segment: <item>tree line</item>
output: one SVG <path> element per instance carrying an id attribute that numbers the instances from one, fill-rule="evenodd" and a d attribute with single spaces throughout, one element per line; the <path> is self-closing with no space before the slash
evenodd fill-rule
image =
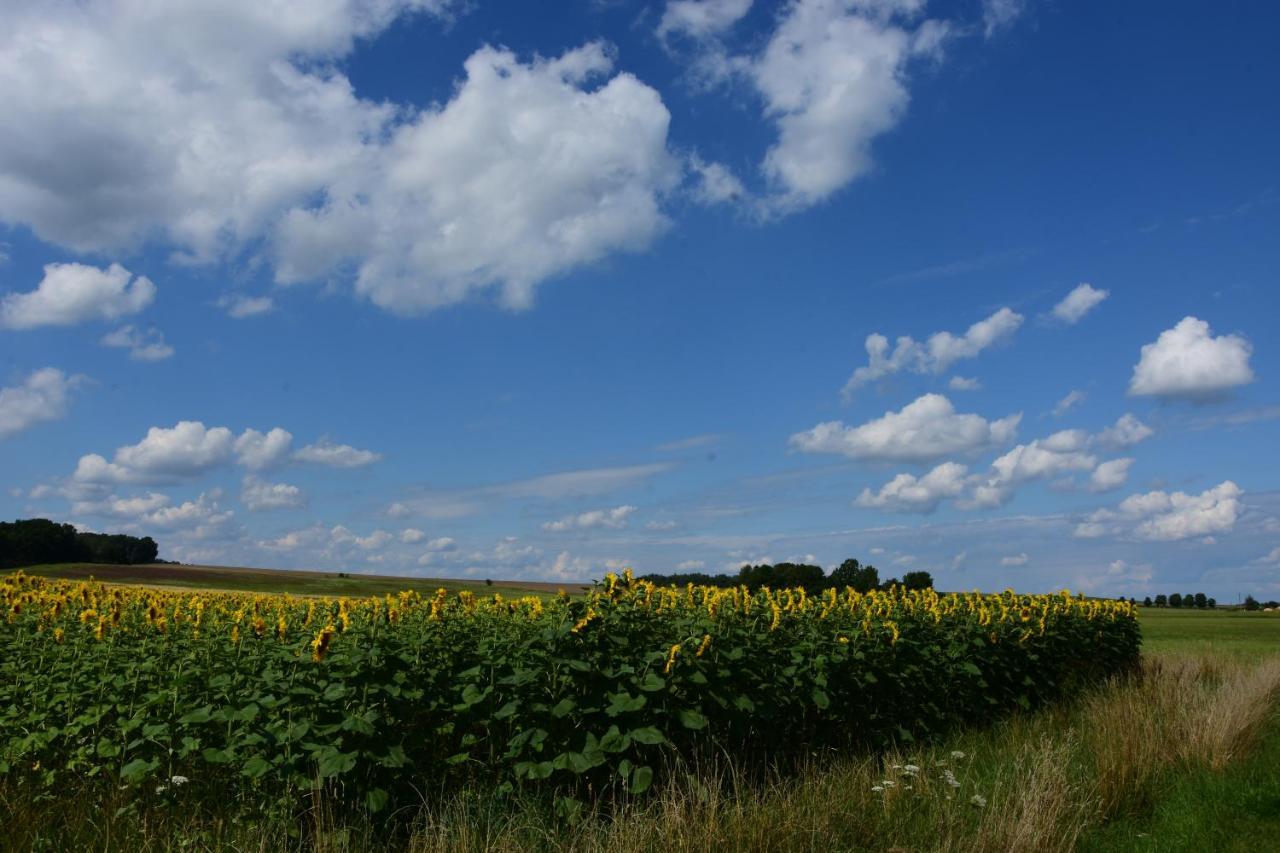
<path id="1" fill-rule="evenodd" d="M 1142 603 L 1144 607 L 1171 608 L 1187 608 L 1208 609 L 1217 608 L 1216 599 L 1206 597 L 1205 593 L 1186 594 L 1174 593 L 1170 595 L 1161 594 L 1154 597 L 1149 596 L 1145 597 Z"/>
<path id="2" fill-rule="evenodd" d="M 0 569 L 52 563 L 79 562 L 121 564 L 141 564 L 157 562 L 158 544 L 150 537 L 138 537 L 122 534 L 106 534 L 77 531 L 72 525 L 56 523 L 47 519 L 20 519 L 13 522 L 0 522 Z"/>
<path id="3" fill-rule="evenodd" d="M 710 574 L 698 572 L 642 575 L 642 579 L 661 585 L 672 584 L 680 586 L 688 584 L 730 587 L 744 585 L 754 591 L 765 585 L 774 589 L 801 587 L 811 594 L 830 588 L 842 589 L 849 586 L 862 593 L 897 585 L 910 589 L 926 589 L 933 586 L 933 580 L 929 571 L 914 571 L 905 573 L 901 579 L 893 577 L 881 582 L 878 569 L 872 565 L 865 565 L 850 557 L 828 575 L 822 567 L 810 564 L 784 562 L 775 564 L 743 565 L 736 574 Z"/>

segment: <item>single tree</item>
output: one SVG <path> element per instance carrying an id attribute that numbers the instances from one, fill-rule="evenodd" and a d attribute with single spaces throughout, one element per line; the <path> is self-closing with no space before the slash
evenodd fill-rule
<path id="1" fill-rule="evenodd" d="M 1255 600 L 1251 594 L 1246 596 L 1244 603 L 1244 610 L 1249 611 L 1255 611 L 1259 609 L 1259 603 Z"/>
<path id="2" fill-rule="evenodd" d="M 933 587 L 933 579 L 928 571 L 919 570 L 905 573 L 902 579 L 902 585 L 909 590 L 924 590 Z"/>
<path id="3" fill-rule="evenodd" d="M 1196 593 L 1194 597 L 1194 607 L 1201 609 L 1205 609 L 1207 606 L 1207 598 L 1205 594 L 1201 592 L 1202 593 Z"/>
<path id="4" fill-rule="evenodd" d="M 878 588 L 879 584 L 878 570 L 873 565 L 863 565 L 856 559 L 851 558 L 842 562 L 840 566 L 833 570 L 828 579 L 830 585 L 837 588 L 851 587 L 856 591 L 864 593 Z"/>
<path id="5" fill-rule="evenodd" d="M 1168 597 L 1164 594 L 1158 594 L 1155 598 L 1155 607 L 1164 608 L 1169 606 Z"/>
<path id="6" fill-rule="evenodd" d="M 1148 607 L 1152 607 L 1153 605 L 1152 599 L 1149 595 L 1144 598 L 1143 602 L 1143 606 Z"/>
<path id="7" fill-rule="evenodd" d="M 1181 608 L 1183 605 L 1183 598 L 1181 594 L 1177 593 L 1174 593 L 1169 596 L 1169 606 L 1173 608 Z"/>

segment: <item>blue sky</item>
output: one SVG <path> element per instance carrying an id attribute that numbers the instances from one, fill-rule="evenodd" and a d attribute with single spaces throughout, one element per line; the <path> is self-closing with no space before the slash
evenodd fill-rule
<path id="1" fill-rule="evenodd" d="M 887 576 L 927 568 L 944 588 L 1080 589 L 1109 595 L 1202 590 L 1223 600 L 1280 594 L 1280 479 L 1275 318 L 1280 315 L 1280 113 L 1270 104 L 1280 78 L 1269 5 L 873 0 L 504 3 L 411 0 L 9 4 L 0 45 L 0 91 L 7 92 L 0 159 L 0 517 L 46 516 L 95 529 L 153 534 L 166 558 L 195 562 L 425 575 L 580 580 L 626 564 L 640 571 L 731 571 L 746 560 L 871 561 Z"/>

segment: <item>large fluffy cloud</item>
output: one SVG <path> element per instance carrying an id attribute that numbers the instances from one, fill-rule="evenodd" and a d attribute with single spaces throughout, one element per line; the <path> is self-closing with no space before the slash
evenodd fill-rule
<path id="1" fill-rule="evenodd" d="M 937 332 L 921 343 L 909 336 L 900 336 L 891 351 L 888 338 L 876 332 L 866 338 L 865 345 L 869 359 L 868 365 L 856 369 L 844 387 L 842 392 L 847 399 L 859 387 L 900 371 L 922 374 L 939 374 L 944 372 L 954 363 L 960 360 L 973 358 L 989 347 L 1011 336 L 1023 322 L 1024 317 L 1006 307 L 969 327 L 964 334 L 958 336 L 946 331 Z"/>
<path id="2" fill-rule="evenodd" d="M 855 501 L 858 506 L 883 509 L 896 512 L 932 513 L 944 498 L 953 498 L 961 494 L 966 485 L 967 467 L 956 463 L 948 462 L 939 465 L 921 477 L 905 473 L 899 474 L 875 492 L 865 488 Z"/>
<path id="3" fill-rule="evenodd" d="M 1155 491 L 1132 495 L 1121 502 L 1115 510 L 1103 509 L 1091 514 L 1074 529 L 1078 538 L 1093 538 L 1105 535 L 1130 535 L 1140 539 L 1160 541 L 1173 541 L 1232 531 L 1240 512 L 1240 499 L 1244 492 L 1233 482 L 1228 480 L 1197 495 L 1180 492 Z"/>
<path id="4" fill-rule="evenodd" d="M 792 435 L 789 443 L 795 448 L 806 452 L 842 454 L 851 458 L 869 461 L 928 462 L 951 454 L 975 452 L 1008 442 L 1016 433 L 1022 414 L 1016 414 L 991 422 L 975 414 L 958 414 L 947 397 L 927 393 L 897 412 L 891 412 L 857 427 L 850 427 L 838 421 L 821 423 L 810 430 Z"/>
<path id="5" fill-rule="evenodd" d="M 1201 401 L 1222 397 L 1233 388 L 1252 382 L 1254 375 L 1249 363 L 1252 352 L 1250 341 L 1238 335 L 1212 336 L 1208 323 L 1189 315 L 1171 329 L 1162 332 L 1155 342 L 1142 346 L 1140 359 L 1133 372 L 1129 387 L 1129 395 Z"/>
<path id="6" fill-rule="evenodd" d="M 529 305 L 535 283 L 616 251 L 643 248 L 666 224 L 659 197 L 678 182 L 679 168 L 665 146 L 669 115 L 657 92 L 623 72 L 594 88 L 587 85 L 610 74 L 613 63 L 603 44 L 592 43 L 556 58 L 522 63 L 509 51 L 483 47 L 465 62 L 466 77 L 449 103 L 399 128 L 360 184 L 330 186 L 328 202 L 318 210 L 292 210 L 283 223 L 277 244 L 281 281 L 315 278 L 349 259 L 357 265 L 356 289 L 381 306 L 409 314 L 457 302 L 475 290 L 498 285 L 504 304 L 516 308 Z"/>
<path id="7" fill-rule="evenodd" d="M 69 377 L 60 370 L 50 367 L 33 371 L 18 385 L 0 388 L 0 441 L 40 423 L 59 419 L 65 416 L 69 407 L 71 391 L 83 381 L 82 377 Z"/>
<path id="8" fill-rule="evenodd" d="M 144 276 L 135 277 L 124 267 L 114 264 L 105 269 L 74 263 L 53 263 L 45 266 L 43 278 L 33 292 L 6 294 L 0 302 L 0 328 L 27 329 L 45 326 L 67 326 L 94 320 L 112 320 L 140 312 L 154 301 L 156 289 L 154 284 Z M 4 203 L 0 180 L 0 205 Z M 0 217 L 5 211 L 0 207 Z"/>
<path id="9" fill-rule="evenodd" d="M 5 91 L 6 132 L 0 139 L 0 221 L 30 226 L 43 239 L 81 251 L 104 251 L 156 239 L 201 262 L 265 245 L 283 282 L 355 273 L 357 290 L 391 311 L 416 312 L 455 302 L 480 288 L 499 287 L 506 305 L 525 306 L 536 283 L 620 250 L 642 248 L 665 226 L 660 197 L 679 180 L 679 168 L 666 143 L 669 115 L 656 91 L 626 73 L 614 74 L 607 50 L 594 42 L 556 58 L 521 61 L 509 51 L 483 47 L 465 62 L 465 77 L 447 103 L 422 110 L 360 98 L 336 64 L 359 39 L 373 37 L 406 11 L 443 8 L 440 0 L 237 0 L 155 3 L 10 3 L 0 35 L 0 91 Z"/>
<path id="10" fill-rule="evenodd" d="M 775 211 L 786 212 L 817 204 L 871 168 L 871 142 L 899 122 L 908 105 L 907 71 L 912 59 L 938 56 L 947 25 L 931 20 L 916 24 L 923 0 L 799 0 L 788 7 L 762 54 L 741 63 L 763 100 L 765 114 L 777 127 L 778 139 L 768 151 L 761 167 L 772 189 L 768 203 Z"/>
<path id="11" fill-rule="evenodd" d="M 275 466 L 289 459 L 340 468 L 354 468 L 370 464 L 380 459 L 380 454 L 322 440 L 299 450 L 289 457 L 292 434 L 278 426 L 264 433 L 249 428 L 236 437 L 229 428 L 221 426 L 207 427 L 201 421 L 180 421 L 173 427 L 151 427 L 140 443 L 118 447 L 111 461 L 98 454 L 88 454 L 80 458 L 72 478 L 75 483 L 96 485 L 170 483 L 191 479 L 234 462 L 251 471 L 261 471 Z"/>

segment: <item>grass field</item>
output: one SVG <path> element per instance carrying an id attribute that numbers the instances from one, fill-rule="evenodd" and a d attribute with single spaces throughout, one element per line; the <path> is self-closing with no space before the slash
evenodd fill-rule
<path id="1" fill-rule="evenodd" d="M 1096 689 L 1078 699 L 943 739 L 876 755 L 815 754 L 805 766 L 763 776 L 723 763 L 690 769 L 646 798 L 608 805 L 570 826 L 542 799 L 502 797 L 482 788 L 440 798 L 426 794 L 420 811 L 371 820 L 338 814 L 320 797 L 301 824 L 288 818 L 242 812 L 234 802 L 192 803 L 138 811 L 115 786 L 91 786 L 48 801 L 33 798 L 0 781 L 0 849 L 198 850 L 629 851 L 978 851 L 1258 851 L 1276 849 L 1280 826 L 1280 614 L 1143 609 L 1144 665 L 1139 676 Z M 278 573 L 209 569 L 211 579 L 256 585 L 235 588 L 265 591 Z M 317 574 L 289 590 L 299 595 L 345 579 Z M 177 580 L 221 588 L 203 575 L 181 574 Z M 82 567 L 47 567 L 40 573 L 87 571 Z M 431 589 L 453 583 L 448 581 L 422 580 Z M 173 583 L 152 573 L 145 583 Z M 903 775 L 908 766 L 923 768 L 918 775 Z"/>
<path id="2" fill-rule="evenodd" d="M 1218 654 L 1245 658 L 1280 653 L 1280 613 L 1247 612 L 1234 609 L 1199 610 L 1140 608 L 1139 613 L 1143 630 L 1144 650 L 1149 653 Z"/>
<path id="3" fill-rule="evenodd" d="M 108 583 L 224 591 L 340 597 L 382 596 L 412 589 L 423 594 L 433 594 L 440 587 L 452 592 L 467 590 L 480 594 L 496 592 L 550 596 L 562 589 L 571 594 L 579 594 L 587 588 L 584 584 L 497 580 L 489 584 L 482 579 L 470 580 L 392 576 L 287 570 L 170 564 L 122 565 L 68 563 L 37 566 L 21 569 L 27 574 L 43 577 L 76 580 L 96 579 Z"/>

